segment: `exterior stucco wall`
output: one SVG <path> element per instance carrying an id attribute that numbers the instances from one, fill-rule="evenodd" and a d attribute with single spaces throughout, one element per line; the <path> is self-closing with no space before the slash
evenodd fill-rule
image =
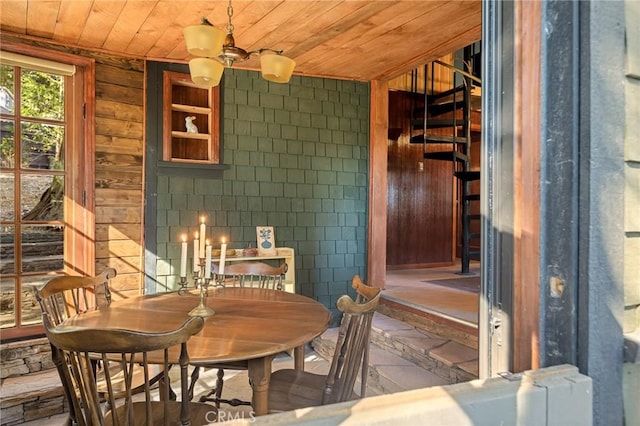
<path id="1" fill-rule="evenodd" d="M 625 5 L 626 35 L 626 68 L 625 91 L 625 179 L 626 183 L 625 192 L 624 230 L 625 234 L 625 271 L 624 275 L 625 305 L 624 332 L 628 333 L 640 330 L 640 160 L 640 28 L 638 24 L 640 20 L 640 2 L 627 0 Z"/>
<path id="2" fill-rule="evenodd" d="M 624 299 L 625 305 L 623 329 L 625 336 L 625 363 L 623 367 L 623 386 L 625 417 L 626 424 L 640 424 L 640 406 L 636 403 L 640 397 L 640 355 L 639 351 L 640 335 L 640 138 L 640 68 L 640 2 L 628 0 L 625 3 L 625 28 L 626 40 L 625 101 L 625 192 L 624 229 L 625 233 L 624 258 Z"/>

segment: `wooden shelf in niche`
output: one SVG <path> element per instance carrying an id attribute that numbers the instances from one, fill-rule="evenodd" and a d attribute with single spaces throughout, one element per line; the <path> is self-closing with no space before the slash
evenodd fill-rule
<path id="1" fill-rule="evenodd" d="M 197 86 L 192 82 L 188 74 L 165 71 L 163 77 L 163 150 L 162 157 L 164 161 L 175 162 L 205 164 L 220 164 L 219 132 L 220 108 L 219 87 L 205 88 Z M 197 133 L 187 132 L 186 117 L 194 117 L 193 122 L 197 128 Z"/>

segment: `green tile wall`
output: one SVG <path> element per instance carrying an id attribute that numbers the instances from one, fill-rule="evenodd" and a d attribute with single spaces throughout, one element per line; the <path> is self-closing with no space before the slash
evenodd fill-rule
<path id="1" fill-rule="evenodd" d="M 369 84 L 357 82 L 294 76 L 289 84 L 268 83 L 258 73 L 239 70 L 225 70 L 223 85 L 223 162 L 230 166 L 220 178 L 191 177 L 187 169 L 182 175 L 157 175 L 156 227 L 147 231 L 156 232 L 157 248 L 147 247 L 155 253 L 155 291 L 175 290 L 179 267 L 180 235 L 188 231 L 191 237 L 196 230 L 198 215 L 208 215 L 209 234 L 217 242 L 223 234 L 230 240 L 230 248 L 241 248 L 256 243 L 255 226 L 274 226 L 276 245 L 295 248 L 297 292 L 316 299 L 335 311 L 335 301 L 345 293 L 354 294 L 349 284 L 354 274 L 365 275 L 366 246 L 369 121 Z"/>

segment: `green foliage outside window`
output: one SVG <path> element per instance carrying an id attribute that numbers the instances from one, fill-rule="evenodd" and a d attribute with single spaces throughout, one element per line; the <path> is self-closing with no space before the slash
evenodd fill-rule
<path id="1" fill-rule="evenodd" d="M 20 162 L 21 167 L 32 167 L 38 158 L 44 158 L 46 163 L 44 168 L 55 169 L 62 169 L 61 163 L 63 159 L 61 155 L 64 138 L 64 76 L 26 69 L 21 69 L 20 84 L 20 112 L 22 123 L 21 129 L 17 129 L 13 120 L 3 116 L 1 126 L 0 149 L 0 167 L 13 167 L 15 160 L 15 131 L 21 131 L 23 153 Z M 1 109 L 3 114 L 12 114 L 15 102 L 15 67 L 6 65 L 0 66 Z"/>

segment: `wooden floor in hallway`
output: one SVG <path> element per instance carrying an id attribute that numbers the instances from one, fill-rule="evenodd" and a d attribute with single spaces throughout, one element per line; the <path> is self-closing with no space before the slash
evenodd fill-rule
<path id="1" fill-rule="evenodd" d="M 417 310 L 448 319 L 477 329 L 478 319 L 479 291 L 472 291 L 468 286 L 462 285 L 456 288 L 456 282 L 472 281 L 479 286 L 480 268 L 480 262 L 472 262 L 469 275 L 461 275 L 459 262 L 450 266 L 418 269 L 394 270 L 387 270 L 385 288 L 381 297 Z"/>

